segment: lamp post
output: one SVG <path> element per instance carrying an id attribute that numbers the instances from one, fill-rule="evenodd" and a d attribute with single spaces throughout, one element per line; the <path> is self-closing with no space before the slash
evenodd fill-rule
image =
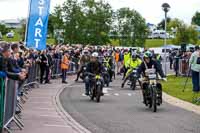
<path id="1" fill-rule="evenodd" d="M 166 61 L 166 52 L 167 38 L 167 14 L 170 9 L 170 5 L 167 3 L 163 3 L 162 6 L 162 8 L 165 13 L 165 35 L 164 48 L 164 63 L 165 67 L 164 65 L 165 69 L 165 74 L 167 74 L 167 70 L 166 63 L 167 59 Z"/>

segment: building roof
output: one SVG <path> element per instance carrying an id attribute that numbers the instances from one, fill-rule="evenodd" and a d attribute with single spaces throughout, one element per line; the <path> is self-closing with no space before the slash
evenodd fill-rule
<path id="1" fill-rule="evenodd" d="M 21 22 L 21 20 L 19 19 L 9 19 L 5 20 L 1 20 L 0 23 L 7 24 L 20 24 Z"/>

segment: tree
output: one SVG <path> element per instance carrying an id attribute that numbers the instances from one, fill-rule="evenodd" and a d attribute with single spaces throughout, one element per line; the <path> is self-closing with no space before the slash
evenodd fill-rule
<path id="1" fill-rule="evenodd" d="M 7 29 L 5 25 L 1 24 L 0 25 L 0 31 L 4 36 L 7 32 L 8 34 L 9 29 L 8 28 Z"/>
<path id="2" fill-rule="evenodd" d="M 130 10 L 129 8 L 122 8 L 118 10 L 117 9 L 116 15 L 117 23 L 115 22 L 118 28 L 117 29 L 118 36 L 120 41 L 120 45 L 137 46 L 144 46 L 145 42 L 146 34 L 146 29 L 147 29 L 145 21 L 142 17 L 138 12 L 134 10 Z"/>
<path id="3" fill-rule="evenodd" d="M 21 39 L 21 41 L 25 41 L 26 27 L 26 19 L 23 19 L 19 22 L 23 25 L 22 26 L 19 30 L 19 34 Z"/>
<path id="4" fill-rule="evenodd" d="M 163 30 L 165 29 L 165 19 L 164 19 L 159 23 L 158 24 L 158 29 Z M 167 17 L 167 26 L 168 24 L 169 22 L 170 24 L 171 19 L 172 18 Z"/>
<path id="5" fill-rule="evenodd" d="M 183 22 L 183 21 L 180 20 L 176 18 L 175 19 L 171 19 L 171 20 L 167 25 L 167 31 L 171 31 L 173 29 L 178 29 L 180 26 L 181 28 L 181 26 Z"/>
<path id="6" fill-rule="evenodd" d="M 183 44 L 187 44 L 191 43 L 192 44 L 196 44 L 198 40 L 198 33 L 193 26 L 187 26 L 186 24 L 182 23 L 178 29 L 177 28 L 176 38 L 172 40 L 173 43 L 177 45 Z"/>
<path id="7" fill-rule="evenodd" d="M 48 34 L 49 34 L 54 37 L 57 43 L 59 42 L 60 37 L 59 33 L 57 33 L 55 34 L 56 31 L 63 30 L 64 28 L 63 15 L 62 11 L 62 7 L 58 5 L 54 8 L 54 11 L 49 15 L 48 28 Z"/>
<path id="8" fill-rule="evenodd" d="M 81 5 L 82 5 L 82 9 L 85 17 L 86 18 L 84 22 L 84 27 L 85 35 L 84 33 L 85 38 L 87 38 L 86 42 L 89 44 L 98 45 L 104 45 L 108 43 L 110 43 L 109 33 L 111 29 L 112 18 L 112 14 L 113 12 L 110 5 L 108 3 L 104 2 L 101 0 L 99 2 L 95 2 L 95 0 L 84 0 Z"/>
<path id="9" fill-rule="evenodd" d="M 84 18 L 83 14 L 81 10 L 81 7 L 77 0 L 66 0 L 68 1 L 64 2 L 62 9 L 64 22 L 64 30 L 65 30 L 64 34 L 65 42 L 68 43 L 72 44 L 75 43 L 83 43 L 82 31 L 83 22 L 85 21 Z"/>
<path id="10" fill-rule="evenodd" d="M 192 18 L 192 24 L 194 24 L 200 26 L 200 12 L 196 12 L 194 16 Z"/>

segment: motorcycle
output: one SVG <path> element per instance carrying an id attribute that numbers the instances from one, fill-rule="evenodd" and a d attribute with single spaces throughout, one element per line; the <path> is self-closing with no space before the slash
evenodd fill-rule
<path id="1" fill-rule="evenodd" d="M 85 76 L 86 70 L 86 66 L 83 66 L 83 68 L 82 72 L 80 76 L 80 77 L 84 82 L 84 79 L 86 75 Z"/>
<path id="2" fill-rule="evenodd" d="M 99 103 L 101 98 L 102 95 L 103 97 L 103 90 L 102 85 L 103 87 L 101 80 L 101 76 L 99 75 L 95 75 L 91 73 L 89 73 L 90 77 L 91 75 L 93 79 L 92 78 L 93 82 L 92 85 L 90 87 L 90 94 L 89 95 L 91 100 L 95 100 L 93 99 L 96 98 L 96 102 Z"/>
<path id="3" fill-rule="evenodd" d="M 157 76 L 155 70 L 156 69 L 147 69 L 145 73 L 146 73 L 148 80 L 148 90 L 147 88 L 145 98 L 147 102 L 146 101 L 146 106 L 148 106 L 148 107 L 153 109 L 153 112 L 156 112 L 157 110 L 157 106 L 160 106 L 162 103 L 162 90 L 160 90 L 157 86 Z"/>
<path id="4" fill-rule="evenodd" d="M 104 67 L 103 77 L 104 81 L 104 82 L 108 88 L 110 81 L 110 76 L 108 72 L 108 68 L 106 67 Z"/>
<path id="5" fill-rule="evenodd" d="M 129 81 L 130 81 L 130 87 L 133 91 L 134 90 L 136 89 L 137 77 L 137 69 L 133 69 L 132 73 L 131 73 Z"/>

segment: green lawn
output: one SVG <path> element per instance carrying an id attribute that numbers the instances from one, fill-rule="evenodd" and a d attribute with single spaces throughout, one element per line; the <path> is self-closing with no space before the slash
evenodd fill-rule
<path id="1" fill-rule="evenodd" d="M 192 89 L 192 84 L 191 77 L 188 81 L 186 88 L 184 92 L 182 91 L 184 87 L 186 79 L 186 77 L 181 77 L 169 76 L 167 79 L 169 80 L 166 82 L 162 82 L 163 87 L 163 91 L 172 96 L 176 97 L 185 101 L 187 101 L 192 103 L 193 94 Z M 200 93 L 199 96 L 200 98 Z"/>
<path id="2" fill-rule="evenodd" d="M 156 47 L 162 47 L 164 44 L 164 39 L 147 39 L 145 45 L 145 47 L 149 48 Z M 167 44 L 172 44 L 172 43 L 171 39 L 168 39 L 167 42 Z"/>
<path id="3" fill-rule="evenodd" d="M 15 32 L 14 37 L 15 38 L 7 38 L 6 35 L 4 35 L 2 40 L 8 42 L 19 42 L 21 39 L 20 35 L 15 31 L 13 32 Z M 47 40 L 47 44 L 55 44 L 55 39 L 50 38 L 48 39 Z"/>

